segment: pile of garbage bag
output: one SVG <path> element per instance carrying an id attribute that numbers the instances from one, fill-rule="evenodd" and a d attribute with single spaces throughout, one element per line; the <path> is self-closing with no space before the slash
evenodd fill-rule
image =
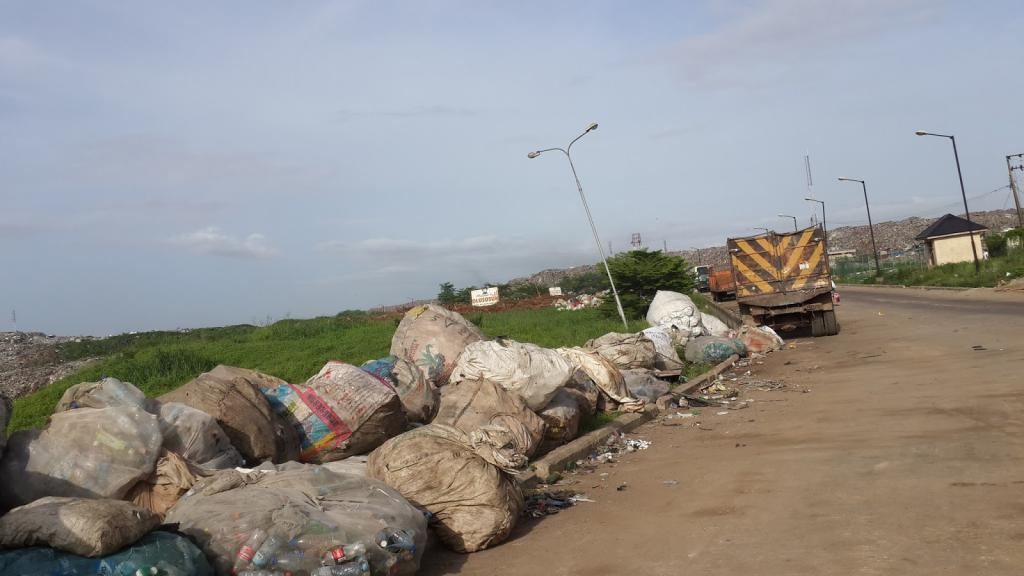
<path id="1" fill-rule="evenodd" d="M 690 338 L 699 336 L 703 334 L 702 317 L 700 312 L 689 297 L 677 292 L 658 290 L 655 295 L 648 309 L 646 319 L 651 326 L 660 326 L 673 329 L 678 334 L 677 339 L 681 344 L 687 342 Z"/>
<path id="2" fill-rule="evenodd" d="M 719 363 L 724 361 L 734 354 L 743 357 L 747 355 L 747 348 L 741 339 L 711 336 L 699 336 L 689 341 L 686 346 L 684 356 L 692 362 Z"/>
<path id="3" fill-rule="evenodd" d="M 516 342 L 511 340 L 499 339 L 492 341 L 482 341 L 469 344 L 458 359 L 450 378 L 450 384 L 456 384 L 465 380 L 486 379 L 496 383 L 520 396 L 532 410 L 542 410 L 574 374 L 573 366 L 556 351 L 539 347 L 533 344 Z"/>
<path id="4" fill-rule="evenodd" d="M 410 422 L 427 423 L 431 421 L 436 413 L 439 401 L 439 391 L 412 362 L 396 356 L 388 356 L 383 358 L 366 362 L 360 368 L 388 383 L 396 391 L 407 416 Z"/>

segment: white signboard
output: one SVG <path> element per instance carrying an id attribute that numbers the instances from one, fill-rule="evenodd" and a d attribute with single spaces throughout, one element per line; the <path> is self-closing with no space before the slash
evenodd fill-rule
<path id="1" fill-rule="evenodd" d="M 487 288 L 471 291 L 471 300 L 472 306 L 476 306 L 480 307 L 485 306 L 489 306 L 495 304 L 499 301 L 499 291 L 498 287 L 487 287 Z"/>
<path id="2" fill-rule="evenodd" d="M 562 289 L 559 287 L 549 287 L 549 295 L 552 296 L 562 296 Z"/>

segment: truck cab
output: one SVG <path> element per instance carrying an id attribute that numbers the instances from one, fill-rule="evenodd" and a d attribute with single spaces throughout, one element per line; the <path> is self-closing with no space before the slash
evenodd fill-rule
<path id="1" fill-rule="evenodd" d="M 709 279 L 711 267 L 707 265 L 698 265 L 693 268 L 693 272 L 695 287 L 698 292 L 705 293 L 709 291 Z"/>

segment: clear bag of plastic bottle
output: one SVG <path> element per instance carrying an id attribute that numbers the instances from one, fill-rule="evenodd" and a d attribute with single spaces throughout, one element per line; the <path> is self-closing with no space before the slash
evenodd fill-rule
<path id="1" fill-rule="evenodd" d="M 196 484 L 167 515 L 166 523 L 178 523 L 181 532 L 194 537 L 214 564 L 218 574 L 314 573 L 328 575 L 359 574 L 358 568 L 364 561 L 373 574 L 412 575 L 417 571 L 427 537 L 425 519 L 422 513 L 391 488 L 378 481 L 355 475 L 333 472 L 322 466 L 290 463 L 237 478 L 222 475 L 238 475 L 233 471 L 221 472 Z M 345 565 L 344 569 L 314 571 L 320 568 Z"/>

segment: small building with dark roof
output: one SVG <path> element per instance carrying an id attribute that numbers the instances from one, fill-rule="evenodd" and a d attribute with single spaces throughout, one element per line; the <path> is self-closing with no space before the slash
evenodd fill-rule
<path id="1" fill-rule="evenodd" d="M 982 238 L 987 228 L 982 225 L 951 214 L 946 214 L 938 219 L 916 236 L 916 240 L 923 241 L 926 245 L 929 262 L 932 266 L 958 262 L 973 261 L 974 253 L 971 246 L 972 242 L 979 258 L 984 258 L 984 249 L 982 243 Z"/>

